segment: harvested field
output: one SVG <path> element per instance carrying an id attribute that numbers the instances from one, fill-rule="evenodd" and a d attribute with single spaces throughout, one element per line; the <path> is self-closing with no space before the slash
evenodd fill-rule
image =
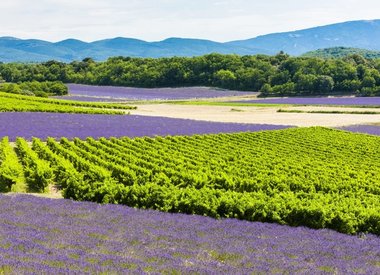
<path id="1" fill-rule="evenodd" d="M 321 114 L 299 113 L 277 113 L 279 107 L 242 107 L 195 105 L 154 104 L 149 105 L 139 105 L 138 109 L 131 111 L 132 114 L 148 116 L 154 116 L 189 119 L 204 121 L 257 124 L 292 125 L 301 127 L 316 126 L 335 127 L 346 126 L 354 124 L 368 124 L 380 122 L 380 115 L 342 114 Z M 336 107 L 319 107 L 319 110 L 337 110 Z M 306 107 L 302 110 L 313 110 L 317 107 Z M 360 111 L 365 111 L 367 108 L 361 108 Z M 345 110 L 345 108 L 337 108 L 341 111 Z M 359 110 L 354 108 L 352 110 Z"/>

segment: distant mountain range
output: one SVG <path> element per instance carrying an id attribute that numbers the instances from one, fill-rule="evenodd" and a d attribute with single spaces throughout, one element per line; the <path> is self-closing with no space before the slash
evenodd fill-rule
<path id="1" fill-rule="evenodd" d="M 303 30 L 281 33 L 277 33 L 260 36 L 251 39 L 221 43 L 208 40 L 177 38 L 171 38 L 157 42 L 149 42 L 141 40 L 121 37 L 97 41 L 89 43 L 74 39 L 69 39 L 54 43 L 41 40 L 31 39 L 25 40 L 12 37 L 0 37 L 0 62 L 37 62 L 51 60 L 56 60 L 68 62 L 75 60 L 81 60 L 88 57 L 98 60 L 104 60 L 112 56 L 150 57 L 195 56 L 216 52 L 226 54 L 234 53 L 242 55 L 263 54 L 271 55 L 283 51 L 291 55 L 299 55 L 319 49 L 335 47 L 348 47 L 372 50 L 380 50 L 380 20 L 353 21 L 312 28 Z"/>
<path id="2" fill-rule="evenodd" d="M 327 59 L 330 58 L 341 58 L 346 57 L 350 55 L 356 54 L 368 59 L 373 59 L 380 58 L 380 51 L 374 51 L 362 49 L 345 47 L 332 47 L 334 48 L 320 49 L 315 51 L 311 51 L 304 54 L 301 56 L 310 57 L 318 57 Z"/>

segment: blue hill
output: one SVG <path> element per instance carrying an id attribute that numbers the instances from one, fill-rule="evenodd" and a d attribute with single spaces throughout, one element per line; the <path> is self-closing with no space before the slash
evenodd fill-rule
<path id="1" fill-rule="evenodd" d="M 360 48 L 370 50 L 380 50 L 380 20 L 352 21 L 290 32 L 270 34 L 250 39 L 223 43 L 200 39 L 172 38 L 156 42 L 149 42 L 136 39 L 120 37 L 96 41 L 89 43 L 74 39 L 68 39 L 55 43 L 34 39 L 20 39 L 12 37 L 0 37 L 0 62 L 37 62 L 49 60 L 55 60 L 69 62 L 90 57 L 96 60 L 104 60 L 113 56 L 150 57 L 155 58 L 159 57 L 182 56 L 196 56 L 213 53 L 248 55 L 257 54 L 275 54 L 282 51 L 292 55 L 299 55 L 319 49 L 338 47 Z"/>

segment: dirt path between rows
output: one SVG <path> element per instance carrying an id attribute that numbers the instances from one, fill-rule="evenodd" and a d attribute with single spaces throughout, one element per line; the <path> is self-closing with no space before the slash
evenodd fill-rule
<path id="1" fill-rule="evenodd" d="M 151 104 L 147 105 L 139 105 L 137 110 L 131 110 L 130 113 L 135 115 L 156 116 L 199 120 L 203 121 L 226 122 L 257 124 L 293 125 L 302 127 L 315 126 L 338 127 L 359 124 L 367 124 L 380 123 L 380 115 L 366 114 L 328 114 L 306 113 L 277 113 L 278 107 L 244 107 L 222 106 L 188 105 L 162 104 Z M 334 110 L 345 111 L 346 108 L 338 107 L 321 107 L 317 110 L 330 111 Z M 311 107 L 302 107 L 302 111 L 315 110 L 319 107 L 310 106 Z M 373 109 L 361 108 L 355 108 L 355 111 L 373 111 Z M 297 107 L 288 107 L 291 109 L 300 109 Z M 348 111 L 353 111 L 352 108 L 347 108 Z"/>

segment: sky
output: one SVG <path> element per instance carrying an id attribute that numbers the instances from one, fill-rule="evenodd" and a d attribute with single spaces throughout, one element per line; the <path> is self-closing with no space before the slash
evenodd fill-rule
<path id="1" fill-rule="evenodd" d="M 29 38 L 42 39 L 54 42 L 70 38 L 74 38 L 89 42 L 106 38 L 121 37 L 128 37 L 151 41 L 157 41 L 172 37 L 194 38 L 207 39 L 222 42 L 251 38 L 269 33 L 289 31 L 353 20 L 363 20 L 380 19 L 380 0 L 374 0 L 232 0 L 90 0 L 1 0 L 0 5 L 0 36 L 11 36 L 25 39 Z"/>

